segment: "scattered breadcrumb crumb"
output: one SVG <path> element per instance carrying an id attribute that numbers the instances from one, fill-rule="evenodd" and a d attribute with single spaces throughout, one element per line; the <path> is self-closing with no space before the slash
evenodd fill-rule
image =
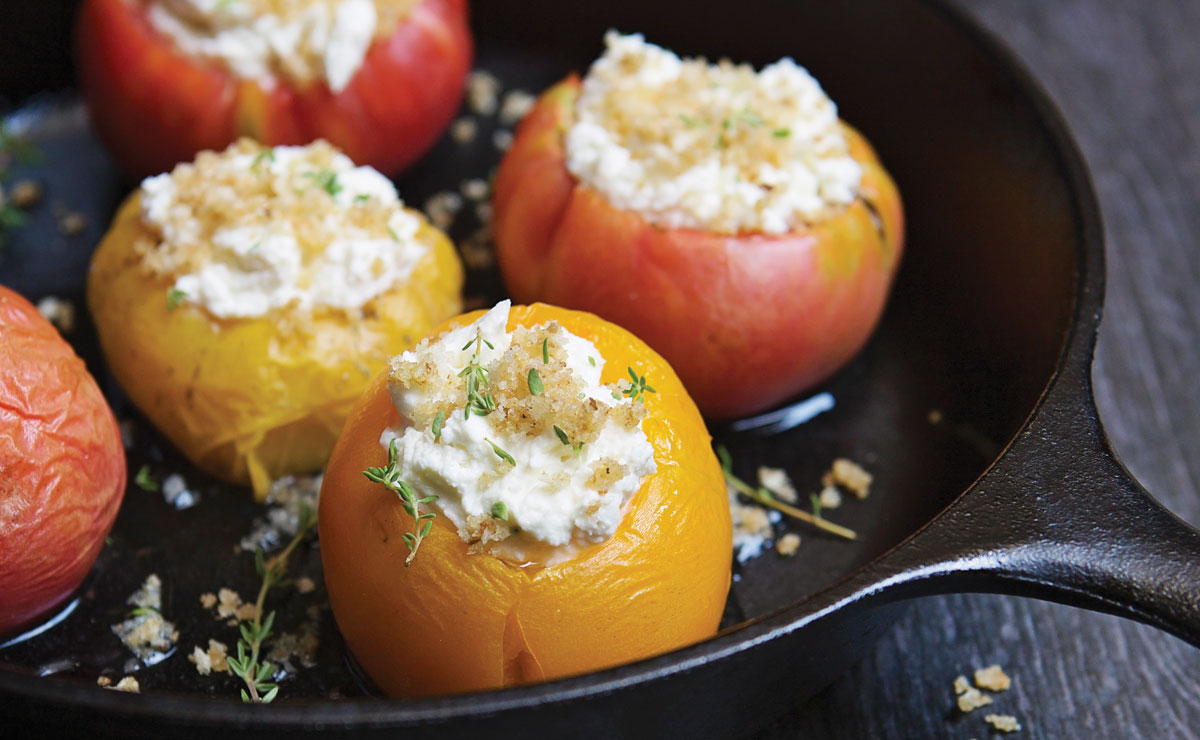
<path id="1" fill-rule="evenodd" d="M 965 675 L 959 675 L 954 680 L 954 693 L 957 695 L 962 695 L 970 689 L 970 684 Z"/>
<path id="2" fill-rule="evenodd" d="M 71 301 L 60 299 L 54 296 L 46 296 L 37 302 L 37 311 L 64 334 L 69 333 L 75 328 L 75 306 Z"/>
<path id="3" fill-rule="evenodd" d="M 779 554 L 783 556 L 790 556 L 794 555 L 800 545 L 801 539 L 796 533 L 788 533 L 779 539 L 776 545 L 776 549 Z"/>
<path id="4" fill-rule="evenodd" d="M 1021 725 L 1015 716 L 1009 715 L 988 714 L 983 719 L 990 724 L 997 730 L 1001 732 L 1008 733 L 1019 731 L 1021 729 Z"/>
<path id="5" fill-rule="evenodd" d="M 993 703 L 992 697 L 982 693 L 979 689 L 972 687 L 968 687 L 965 691 L 960 694 L 957 699 L 957 705 L 960 711 L 967 713 L 974 711 L 974 710 Z"/>
<path id="6" fill-rule="evenodd" d="M 857 463 L 845 458 L 836 458 L 833 463 L 831 470 L 833 482 L 846 488 L 855 494 L 858 498 L 863 499 L 867 498 L 871 484 L 873 480 L 873 476 Z"/>
<path id="7" fill-rule="evenodd" d="M 43 193 L 42 185 L 37 181 L 25 179 L 15 182 L 8 191 L 8 199 L 18 208 L 27 210 L 35 206 L 41 198 Z"/>
<path id="8" fill-rule="evenodd" d="M 741 503 L 734 489 L 727 487 L 731 515 L 733 526 L 733 538 L 732 545 L 739 563 L 743 563 L 762 554 L 763 548 L 773 539 L 772 524 L 782 518 L 778 511 L 768 511 L 759 506 Z"/>
<path id="9" fill-rule="evenodd" d="M 929 411 L 928 418 L 929 423 L 935 425 L 940 424 L 943 420 L 943 414 L 939 409 L 934 409 Z"/>
<path id="10" fill-rule="evenodd" d="M 294 673 L 295 669 L 290 663 L 291 658 L 295 657 L 303 668 L 311 668 L 317 664 L 317 650 L 319 646 L 318 625 L 316 621 L 307 621 L 301 624 L 298 632 L 284 632 L 271 641 L 271 647 L 267 655 L 267 659 L 277 665 L 282 665 L 288 673 Z"/>
<path id="11" fill-rule="evenodd" d="M 238 546 L 242 551 L 253 552 L 261 547 L 265 551 L 270 551 L 295 535 L 299 529 L 302 510 L 317 511 L 322 475 L 284 476 L 274 482 L 264 502 L 269 505 L 265 519 L 255 518 L 253 531 L 241 540 Z"/>
<path id="12" fill-rule="evenodd" d="M 209 591 L 200 595 L 200 601 L 203 608 L 207 609 L 211 609 L 215 607 L 217 603 L 217 596 Z"/>
<path id="13" fill-rule="evenodd" d="M 431 223 L 443 230 L 450 228 L 463 204 L 462 195 L 449 191 L 440 191 L 426 200 L 423 210 Z"/>
<path id="14" fill-rule="evenodd" d="M 479 178 L 471 178 L 463 181 L 460 185 L 460 192 L 466 198 L 472 201 L 482 201 L 488 197 L 490 188 L 487 181 Z"/>
<path id="15" fill-rule="evenodd" d="M 205 650 L 198 646 L 195 646 L 192 654 L 187 658 L 196 665 L 197 672 L 201 675 L 210 675 L 213 671 L 222 672 L 232 672 L 228 663 L 227 645 L 210 638 L 207 649 Z"/>
<path id="16" fill-rule="evenodd" d="M 83 232 L 87 225 L 86 217 L 82 214 L 77 212 L 67 212 L 58 219 L 58 226 L 60 233 L 66 236 L 74 236 Z"/>
<path id="17" fill-rule="evenodd" d="M 311 578 L 304 576 L 306 577 L 301 577 L 296 580 L 295 584 L 297 592 L 301 594 L 307 594 L 313 592 L 316 587 L 315 583 Z"/>
<path id="18" fill-rule="evenodd" d="M 460 243 L 459 250 L 464 264 L 468 269 L 477 270 L 487 270 L 495 265 L 495 255 L 492 240 L 492 235 L 489 227 L 485 226 L 478 229 Z"/>
<path id="19" fill-rule="evenodd" d="M 111 630 L 145 665 L 152 665 L 167 657 L 178 638 L 178 632 L 173 623 L 165 619 L 161 613 L 161 581 L 156 574 L 150 574 L 140 589 L 130 596 L 126 603 L 136 607 L 128 619 L 111 626 Z"/>
<path id="20" fill-rule="evenodd" d="M 835 509 L 841 506 L 843 501 L 841 494 L 835 486 L 829 485 L 825 485 L 818 495 L 818 499 L 823 509 Z"/>
<path id="21" fill-rule="evenodd" d="M 179 473 L 174 473 L 165 478 L 160 489 L 165 501 L 174 508 L 178 510 L 185 510 L 197 504 L 199 500 L 199 495 L 187 487 L 186 480 Z"/>
<path id="22" fill-rule="evenodd" d="M 759 484 L 767 489 L 777 498 L 788 503 L 796 503 L 798 499 L 798 494 L 788 474 L 784 469 L 760 466 L 757 472 Z"/>
<path id="23" fill-rule="evenodd" d="M 121 678 L 116 685 L 111 687 L 112 690 L 134 693 L 140 693 L 140 686 L 136 678 L 132 676 L 126 676 Z"/>
<path id="24" fill-rule="evenodd" d="M 493 75 L 486 71 L 480 70 L 474 70 L 467 77 L 467 101 L 470 108 L 473 112 L 483 115 L 491 115 L 496 112 L 498 105 L 498 98 L 501 88 L 500 81 Z"/>
<path id="25" fill-rule="evenodd" d="M 492 138 L 492 142 L 496 149 L 502 152 L 507 151 L 513 143 L 514 137 L 511 131 L 501 129 L 493 132 Z"/>
<path id="26" fill-rule="evenodd" d="M 511 126 L 521 120 L 533 107 L 537 100 L 536 96 L 523 90 L 518 89 L 511 91 L 504 95 L 500 108 L 499 117 L 501 124 Z"/>
<path id="27" fill-rule="evenodd" d="M 474 119 L 467 117 L 462 117 L 454 121 L 451 127 L 450 133 L 452 140 L 459 144 L 468 144 L 476 138 L 478 130 L 478 125 Z"/>
<path id="28" fill-rule="evenodd" d="M 993 665 L 974 671 L 974 682 L 977 687 L 994 692 L 1001 692 L 1010 688 L 1011 684 L 1011 679 L 1002 669 L 999 665 Z"/>
<path id="29" fill-rule="evenodd" d="M 218 595 L 217 618 L 225 618 L 235 615 L 242 604 L 242 600 L 239 594 L 231 589 L 225 588 L 220 588 Z"/>
<path id="30" fill-rule="evenodd" d="M 103 687 L 107 687 L 112 684 L 112 680 L 107 676 L 101 675 L 97 677 L 96 682 L 98 686 Z"/>

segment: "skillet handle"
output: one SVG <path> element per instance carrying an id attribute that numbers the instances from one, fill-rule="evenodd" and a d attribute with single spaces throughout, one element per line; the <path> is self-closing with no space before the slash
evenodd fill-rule
<path id="1" fill-rule="evenodd" d="M 1124 616 L 1155 626 L 1200 647 L 1200 533 L 1156 502 L 1115 457 L 1091 402 L 1090 383 L 1085 379 L 1073 388 L 1058 388 L 1048 394 L 1032 422 L 990 470 L 946 511 L 893 553 L 902 569 L 890 583 L 898 587 L 890 596 L 957 591 L 979 591 L 1031 596 Z"/>

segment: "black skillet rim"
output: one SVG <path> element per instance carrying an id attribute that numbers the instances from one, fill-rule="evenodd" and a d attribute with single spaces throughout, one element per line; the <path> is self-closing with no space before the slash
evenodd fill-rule
<path id="1" fill-rule="evenodd" d="M 800 629 L 831 609 L 834 601 L 827 597 L 842 584 L 886 562 L 892 552 L 928 526 L 928 522 L 896 546 L 806 600 L 732 628 L 707 641 L 661 656 L 597 672 L 535 685 L 471 694 L 390 702 L 367 698 L 349 698 L 336 701 L 309 699 L 278 705 L 248 707 L 232 699 L 156 694 L 154 703 L 118 692 L 100 692 L 86 686 L 35 679 L 14 672 L 0 671 L 0 693 L 40 704 L 175 725 L 302 731 L 324 726 L 346 728 L 348 723 L 363 730 L 421 725 L 458 718 L 479 717 L 594 697 L 688 673 Z M 1059 109 L 1014 53 L 951 0 L 918 0 L 957 27 L 1031 107 L 1067 182 L 1076 236 L 1076 283 L 1071 317 L 1053 372 L 1026 419 L 1003 450 L 981 475 L 985 476 L 1007 452 L 1008 446 L 1030 427 L 1050 392 L 1068 371 L 1088 373 L 1100 319 L 1104 289 L 1104 241 L 1099 205 L 1084 160 Z M 971 485 L 947 504 L 951 507 L 971 490 Z M 1089 392 L 1079 402 L 1093 404 Z"/>

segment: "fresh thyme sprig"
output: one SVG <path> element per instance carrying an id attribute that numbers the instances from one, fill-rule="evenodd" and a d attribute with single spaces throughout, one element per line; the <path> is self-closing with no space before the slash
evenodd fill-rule
<path id="1" fill-rule="evenodd" d="M 475 344 L 475 349 L 469 363 L 458 373 L 458 377 L 466 378 L 467 403 L 464 408 L 464 419 L 469 418 L 472 412 L 480 416 L 485 416 L 491 413 L 496 407 L 496 403 L 490 392 L 481 392 L 481 388 L 489 386 L 488 371 L 480 363 L 480 354 L 482 346 L 486 345 L 489 349 L 494 349 L 494 345 L 482 337 L 481 331 L 477 329 L 476 337 L 462 347 L 463 352 Z"/>
<path id="2" fill-rule="evenodd" d="M 228 658 L 230 670 L 246 684 L 239 694 L 245 703 L 269 703 L 277 697 L 280 688 L 270 680 L 276 668 L 271 662 L 259 660 L 263 643 L 270 636 L 275 617 L 274 610 L 263 616 L 266 597 L 271 588 L 286 585 L 291 582 L 287 579 L 287 560 L 296 547 L 306 538 L 316 524 L 316 516 L 310 508 L 304 507 L 300 510 L 298 527 L 296 534 L 283 550 L 267 560 L 261 547 L 256 550 L 255 567 L 262 581 L 255 604 L 254 619 L 239 624 L 240 638 L 236 646 L 237 656 Z"/>
<path id="3" fill-rule="evenodd" d="M 830 533 L 849 540 L 856 540 L 857 536 L 854 530 L 833 523 L 821 516 L 819 508 L 812 514 L 779 501 L 764 487 L 755 488 L 735 476 L 732 471 L 732 459 L 727 449 L 722 445 L 717 445 L 716 450 L 726 482 L 730 487 L 759 504 L 771 508 Z"/>
<path id="4" fill-rule="evenodd" d="M 405 567 L 409 566 L 415 557 L 422 541 L 431 532 L 432 522 L 436 515 L 432 512 L 421 512 L 419 507 L 437 500 L 438 496 L 432 495 L 418 498 L 410 486 L 399 478 L 398 451 L 396 441 L 394 438 L 389 445 L 387 467 L 371 467 L 364 471 L 364 475 L 371 481 L 381 483 L 398 496 L 404 509 L 413 519 L 413 531 L 404 533 L 403 540 L 411 552 L 405 561 Z"/>
<path id="5" fill-rule="evenodd" d="M 631 386 L 622 391 L 623 395 L 627 396 L 633 401 L 640 401 L 645 402 L 645 393 L 656 393 L 655 389 L 647 384 L 646 376 L 640 376 L 630 367 L 626 368 L 632 380 Z"/>

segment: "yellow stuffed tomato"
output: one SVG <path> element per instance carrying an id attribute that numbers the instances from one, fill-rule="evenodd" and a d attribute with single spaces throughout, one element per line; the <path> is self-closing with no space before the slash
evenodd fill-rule
<path id="1" fill-rule="evenodd" d="M 110 370 L 133 402 L 195 465 L 224 480 L 251 485 L 261 497 L 275 476 L 321 468 L 353 403 L 390 356 L 460 310 L 461 265 L 450 241 L 415 212 L 403 207 L 391 182 L 369 167 L 358 167 L 328 144 L 266 148 L 244 139 L 223 152 L 202 152 L 195 162 L 146 180 L 123 204 L 93 258 L 88 281 L 88 302 Z"/>
<path id="2" fill-rule="evenodd" d="M 700 414 L 668 364 L 632 334 L 591 314 L 538 304 L 511 308 L 506 303 L 456 320 L 396 359 L 365 393 L 347 424 L 326 469 L 319 508 L 322 560 L 331 607 L 348 646 L 368 675 L 390 696 L 406 696 L 481 690 L 591 671 L 665 652 L 712 636 L 717 629 L 730 582 L 730 516 L 724 480 Z"/>

